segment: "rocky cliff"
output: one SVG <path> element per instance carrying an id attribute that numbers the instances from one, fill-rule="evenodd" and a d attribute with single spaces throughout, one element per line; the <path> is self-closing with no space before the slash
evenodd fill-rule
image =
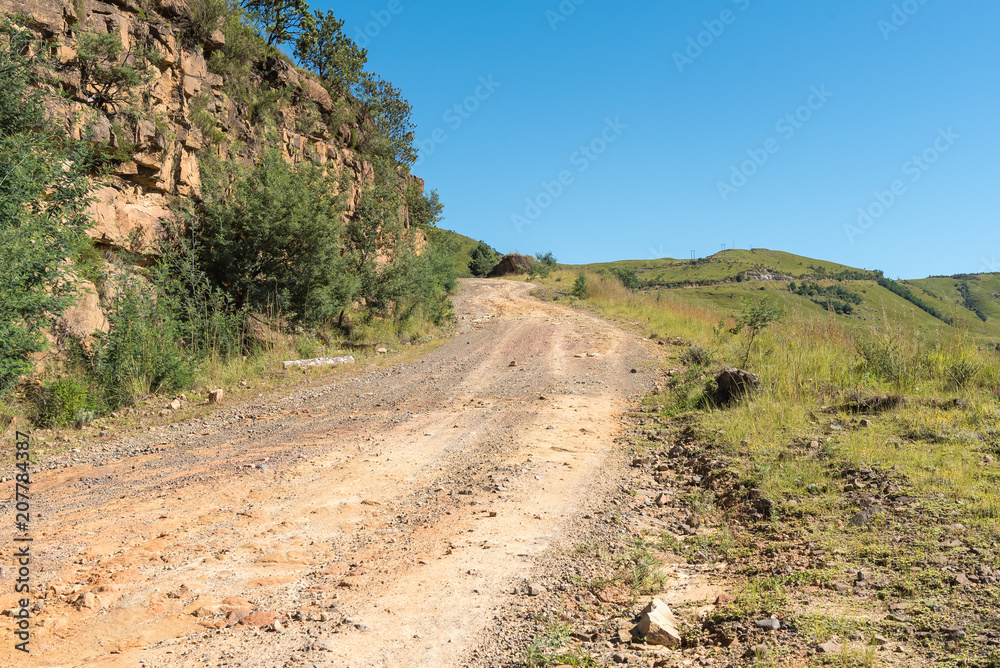
<path id="1" fill-rule="evenodd" d="M 149 255 L 174 215 L 178 198 L 199 198 L 202 175 L 199 163 L 209 151 L 226 160 L 250 162 L 265 148 L 279 145 L 287 161 L 293 162 L 308 154 L 334 172 L 349 189 L 344 198 L 345 217 L 354 216 L 364 189 L 375 177 L 374 166 L 357 144 L 365 126 L 347 100 L 333 98 L 316 77 L 278 56 L 246 64 L 251 95 L 236 100 L 223 76 L 210 66 L 212 53 L 227 48 L 222 22 L 203 31 L 193 30 L 193 9 L 188 0 L 0 0 L 0 10 L 39 36 L 47 49 L 47 79 L 60 95 L 53 97 L 48 112 L 65 123 L 68 133 L 104 146 L 113 156 L 110 178 L 94 190 L 92 238 L 106 254 L 127 247 Z M 115 64 L 142 66 L 143 79 L 133 90 L 117 91 L 119 99 L 112 99 L 106 90 L 95 84 L 80 53 L 83 38 L 109 34 L 121 41 L 121 54 Z M 88 330 L 107 328 L 94 291 L 84 290 L 84 296 L 63 320 L 62 329 L 82 338 Z M 252 98 L 256 95 L 271 101 L 266 120 Z M 407 174 L 402 183 L 423 191 L 423 181 Z M 409 225 L 409 214 L 404 205 L 403 218 Z"/>
<path id="2" fill-rule="evenodd" d="M 351 191 L 345 199 L 346 216 L 353 215 L 365 185 L 374 179 L 373 165 L 354 147 L 361 125 L 342 99 L 335 101 L 314 76 L 276 57 L 256 65 L 256 83 L 269 90 L 282 102 L 272 119 L 275 134 L 266 137 L 247 105 L 236 102 L 224 90 L 223 77 L 209 70 L 208 55 L 226 45 L 222 30 L 214 30 L 203 43 L 193 44 L 183 35 L 189 9 L 186 0 L 161 0 L 157 3 L 127 0 L 110 3 L 93 0 L 0 0 L 0 10 L 26 24 L 49 43 L 55 57 L 54 80 L 66 94 L 50 111 L 65 120 L 75 137 L 87 136 L 131 155 L 114 169 L 110 185 L 95 192 L 93 238 L 113 248 L 135 233 L 148 243 L 161 232 L 163 222 L 171 217 L 171 196 L 198 196 L 201 184 L 198 155 L 210 150 L 227 159 L 235 143 L 246 148 L 250 156 L 277 139 L 289 162 L 310 152 L 338 176 L 347 171 Z M 125 61 L 141 46 L 151 47 L 158 56 L 151 69 L 152 78 L 140 86 L 137 116 L 126 121 L 118 110 L 109 112 L 96 103 L 82 78 L 77 58 L 77 44 L 80 33 L 117 35 L 122 43 Z M 423 182 L 415 177 L 408 177 L 422 192 Z M 332 133 L 329 123 L 343 119 Z M 205 138 L 205 127 L 211 128 L 212 138 Z"/>

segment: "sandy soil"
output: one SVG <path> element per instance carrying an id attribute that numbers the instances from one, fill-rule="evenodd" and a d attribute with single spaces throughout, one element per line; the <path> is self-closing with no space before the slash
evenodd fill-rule
<path id="1" fill-rule="evenodd" d="M 35 502 L 33 578 L 47 594 L 32 622 L 32 656 L 14 651 L 10 616 L 1 617 L 0 665 L 51 666 L 457 666 L 467 662 L 505 599 L 522 593 L 540 555 L 568 535 L 584 508 L 600 502 L 602 467 L 609 465 L 623 410 L 636 395 L 653 384 L 652 353 L 637 337 L 583 311 L 531 298 L 528 283 L 468 279 L 455 300 L 460 330 L 448 343 L 413 363 L 362 372 L 353 377 L 282 398 L 223 408 L 206 419 L 160 429 L 96 455 L 82 453 L 62 467 L 36 473 L 33 486 Z M 1 608 L 14 607 L 13 586 L 3 587 Z M 0 538 L 6 555 L 13 551 L 9 530 Z M 2 582 L 12 583 L 13 571 L 5 558 Z M 13 519 L 9 493 L 0 516 Z"/>

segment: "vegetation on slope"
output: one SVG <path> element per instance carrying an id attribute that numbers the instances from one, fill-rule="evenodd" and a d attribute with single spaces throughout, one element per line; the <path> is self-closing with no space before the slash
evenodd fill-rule
<path id="1" fill-rule="evenodd" d="M 20 400 L 21 408 L 37 425 L 79 425 L 157 393 L 174 393 L 214 381 L 222 368 L 254 368 L 253 358 L 268 357 L 277 345 L 293 356 L 333 352 L 343 338 L 364 338 L 368 332 L 380 342 L 419 339 L 447 322 L 455 276 L 451 240 L 434 229 L 444 209 L 435 192 L 425 193 L 408 171 L 415 157 L 409 105 L 395 86 L 363 68 L 368 55 L 341 32 L 343 23 L 327 12 L 310 12 L 305 2 L 194 0 L 180 24 L 184 38 L 197 48 L 219 28 L 226 42 L 211 53 L 208 69 L 223 76 L 223 89 L 248 122 L 222 127 L 209 98 L 191 98 L 192 119 L 207 143 L 200 152 L 201 196 L 174 202 L 182 222 L 141 257 L 124 248 L 113 254 L 95 247 L 84 235 L 86 194 L 101 166 L 131 160 L 138 126 L 150 120 L 161 134 L 170 126 L 152 111 L 146 89 L 159 54 L 139 40 L 126 51 L 118 35 L 79 32 L 77 63 L 97 116 L 112 119 L 111 142 L 83 143 L 70 140 L 68 128 L 43 120 L 42 101 L 59 93 L 46 83 L 47 53 L 29 32 L 7 25 L 0 55 L 4 76 L 0 84 L 0 205 L 1 263 L 15 279 L 3 300 L 5 328 L 0 359 L 0 398 Z M 100 292 L 111 329 L 87 346 L 65 341 L 62 362 L 13 391 L 34 369 L 34 354 L 45 346 L 42 333 L 78 295 L 73 275 L 85 275 Z M 291 161 L 277 149 L 268 149 L 291 118 L 298 131 L 345 137 L 374 174 L 361 185 L 333 177 L 320 158 L 306 152 Z M 308 98 L 269 80 L 290 61 L 277 47 L 292 45 L 300 64 L 312 68 L 335 102 L 333 111 L 318 112 Z M 357 187 L 362 192 L 352 216 L 343 214 Z"/>
<path id="2" fill-rule="evenodd" d="M 695 632 L 686 635 L 685 644 L 726 657 L 762 643 L 756 652 L 776 665 L 870 665 L 891 648 L 900 665 L 995 665 L 999 657 L 992 642 L 1000 572 L 995 549 L 1000 536 L 1000 409 L 1000 353 L 954 327 L 940 327 L 931 335 L 917 331 L 905 317 L 861 328 L 818 311 L 794 310 L 758 334 L 753 349 L 732 325 L 748 309 L 680 299 L 691 290 L 630 292 L 614 277 L 589 272 L 581 305 L 628 324 L 665 346 L 665 383 L 648 400 L 638 454 L 661 452 L 659 460 L 683 458 L 682 475 L 694 474 L 687 509 L 704 527 L 691 537 L 648 529 L 636 540 L 721 569 L 718 580 L 735 595 L 718 609 L 697 617 L 695 607 L 674 610 Z M 762 380 L 760 389 L 742 401 L 723 407 L 712 402 L 714 376 L 723 366 L 744 363 Z M 562 270 L 545 282 L 542 295 L 566 301 L 574 273 Z M 755 622 L 773 616 L 781 620 L 778 633 L 764 633 Z M 833 640 L 832 656 L 813 655 L 815 645 Z M 740 649 L 723 649 L 736 637 Z M 768 290 L 776 297 L 789 291 Z"/>
<path id="3" fill-rule="evenodd" d="M 65 264 L 87 243 L 83 232 L 91 223 L 84 214 L 93 155 L 85 143 L 70 140 L 52 123 L 45 119 L 41 92 L 36 88 L 27 53 L 31 43 L 30 34 L 17 28 L 4 18 L 0 38 L 0 275 L 4 276 L 0 284 L 0 397 L 10 392 L 21 378 L 31 370 L 33 357 L 45 347 L 44 331 L 49 327 L 53 316 L 59 316 L 73 301 L 73 278 Z"/>

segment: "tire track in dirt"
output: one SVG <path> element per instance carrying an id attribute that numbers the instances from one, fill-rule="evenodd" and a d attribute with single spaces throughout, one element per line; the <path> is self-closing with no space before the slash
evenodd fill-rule
<path id="1" fill-rule="evenodd" d="M 7 665 L 451 666 L 469 654 L 497 605 L 531 574 L 535 559 L 561 537 L 600 476 L 629 397 L 652 384 L 651 353 L 636 337 L 583 311 L 531 298 L 528 283 L 468 279 L 455 299 L 460 328 L 454 339 L 414 363 L 368 372 L 287 398 L 226 408 L 199 425 L 184 425 L 148 435 L 139 455 L 38 473 L 33 490 L 44 503 L 38 529 L 36 573 L 50 590 L 34 620 L 33 657 L 13 656 L 13 642 L 0 646 L 0 663 Z M 212 630 L 238 602 L 294 619 L 281 634 L 245 626 Z M 69 604 L 86 590 L 94 594 L 87 608 Z M 0 607 L 13 607 L 13 596 L 3 591 Z M 0 627 L 12 628 L 10 617 L 2 617 Z"/>

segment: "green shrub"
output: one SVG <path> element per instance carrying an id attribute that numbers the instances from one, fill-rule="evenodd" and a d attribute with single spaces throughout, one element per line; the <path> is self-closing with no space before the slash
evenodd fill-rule
<path id="1" fill-rule="evenodd" d="M 402 200 L 395 184 L 367 184 L 355 214 L 347 223 L 344 238 L 344 255 L 348 264 L 341 280 L 344 285 L 353 285 L 354 291 L 350 301 L 364 301 L 368 317 L 389 315 L 395 303 L 411 294 L 413 287 L 410 274 L 415 260 L 413 235 L 404 228 L 402 218 Z"/>
<path id="2" fill-rule="evenodd" d="M 469 264 L 469 270 L 474 277 L 486 277 L 499 261 L 499 254 L 483 241 L 479 241 L 478 245 L 471 251 L 471 258 Z"/>
<path id="3" fill-rule="evenodd" d="M 248 107 L 253 103 L 262 84 L 257 68 L 259 64 L 276 54 L 276 50 L 268 46 L 264 39 L 257 34 L 254 29 L 243 21 L 241 9 L 234 5 L 230 5 L 230 9 L 223 17 L 221 29 L 226 39 L 225 45 L 212 53 L 209 59 L 209 70 L 223 77 L 223 91 L 237 103 Z"/>
<path id="4" fill-rule="evenodd" d="M 713 363 L 716 357 L 715 352 L 708 348 L 697 346 L 691 346 L 683 353 L 682 358 L 684 361 L 695 366 L 707 366 Z"/>
<path id="5" fill-rule="evenodd" d="M 187 210 L 199 265 L 213 284 L 233 298 L 235 307 L 271 313 L 276 310 L 297 323 L 313 326 L 336 315 L 355 298 L 359 281 L 366 278 L 347 270 L 353 259 L 342 252 L 345 233 L 336 183 L 311 161 L 292 167 L 285 162 L 277 148 L 263 152 L 252 167 L 206 159 L 204 164 L 202 208 Z M 364 251 L 368 255 L 360 262 L 365 270 L 375 266 L 380 238 L 373 233 Z"/>
<path id="6" fill-rule="evenodd" d="M 434 189 L 428 194 L 420 190 L 416 183 L 410 183 L 406 190 L 406 202 L 409 213 L 411 226 L 420 229 L 434 227 L 443 217 L 443 205 L 440 201 L 438 192 Z"/>
<path id="7" fill-rule="evenodd" d="M 94 374 L 102 389 L 104 403 L 111 411 L 132 403 L 137 399 L 160 392 L 173 392 L 193 385 L 197 364 L 195 357 L 181 347 L 181 326 L 167 299 L 158 298 L 152 285 L 133 274 L 120 279 L 116 287 L 116 296 L 107 315 L 111 331 L 100 343 L 95 355 Z"/>
<path id="8" fill-rule="evenodd" d="M 901 382 L 905 371 L 905 363 L 901 348 L 894 337 L 884 334 L 872 334 L 874 335 L 858 338 L 855 342 L 857 351 L 861 358 L 859 369 L 863 375 L 886 382 L 897 384 Z"/>
<path id="9" fill-rule="evenodd" d="M 414 318 L 422 318 L 436 326 L 441 326 L 453 318 L 453 307 L 449 296 L 457 286 L 456 272 L 452 260 L 453 250 L 443 236 L 429 235 L 428 245 L 413 264 L 410 273 L 410 295 L 397 306 L 398 320 L 401 326 Z"/>
<path id="10" fill-rule="evenodd" d="M 954 388 L 964 388 L 972 384 L 983 370 L 983 365 L 975 361 L 964 359 L 954 361 L 947 366 L 947 380 L 948 385 Z"/>
<path id="11" fill-rule="evenodd" d="M 77 59 L 80 69 L 82 89 L 87 96 L 88 103 L 110 115 L 114 115 L 131 105 L 136 97 L 136 88 L 152 80 L 151 66 L 161 58 L 152 48 L 138 44 L 126 51 L 119 36 L 113 33 L 94 33 L 82 32 L 78 34 L 77 49 Z"/>
<path id="12" fill-rule="evenodd" d="M 642 282 L 634 269 L 623 267 L 613 267 L 608 271 L 613 275 L 621 282 L 624 287 L 631 291 L 639 290 L 642 286 Z"/>
<path id="13" fill-rule="evenodd" d="M 551 273 L 552 269 L 550 265 L 540 262 L 530 264 L 528 272 L 529 278 L 537 278 L 535 277 L 547 278 Z"/>
<path id="14" fill-rule="evenodd" d="M 189 117 L 192 123 L 201 132 L 206 144 L 218 144 L 225 140 L 225 134 L 218 128 L 218 116 L 207 108 L 213 103 L 212 95 L 206 91 L 201 91 L 189 101 Z"/>
<path id="15" fill-rule="evenodd" d="M 587 294 L 587 279 L 585 274 L 581 271 L 578 275 L 574 283 L 571 294 L 580 299 L 584 299 Z"/>
<path id="16" fill-rule="evenodd" d="M 234 11 L 227 0 L 189 0 L 189 22 L 185 33 L 192 45 L 199 45 L 205 42 L 214 30 L 219 29 L 226 17 Z"/>
<path id="17" fill-rule="evenodd" d="M 82 426 L 92 421 L 97 407 L 97 400 L 91 387 L 81 379 L 71 374 L 44 384 L 34 384 L 27 387 L 24 395 L 35 410 L 34 422 L 37 426 L 45 428 L 64 427 L 71 425 Z"/>
<path id="18" fill-rule="evenodd" d="M 0 150 L 0 274 L 0 383 L 0 398 L 10 392 L 33 368 L 32 355 L 46 346 L 42 331 L 73 302 L 74 290 L 68 262 L 83 246 L 85 230 L 91 223 L 86 213 L 94 155 L 86 145 L 66 137 L 64 132 L 45 120 L 42 93 L 33 85 L 29 55 L 41 51 L 30 33 L 17 29 L 4 18 L 0 28 L 8 37 L 0 43 Z"/>

